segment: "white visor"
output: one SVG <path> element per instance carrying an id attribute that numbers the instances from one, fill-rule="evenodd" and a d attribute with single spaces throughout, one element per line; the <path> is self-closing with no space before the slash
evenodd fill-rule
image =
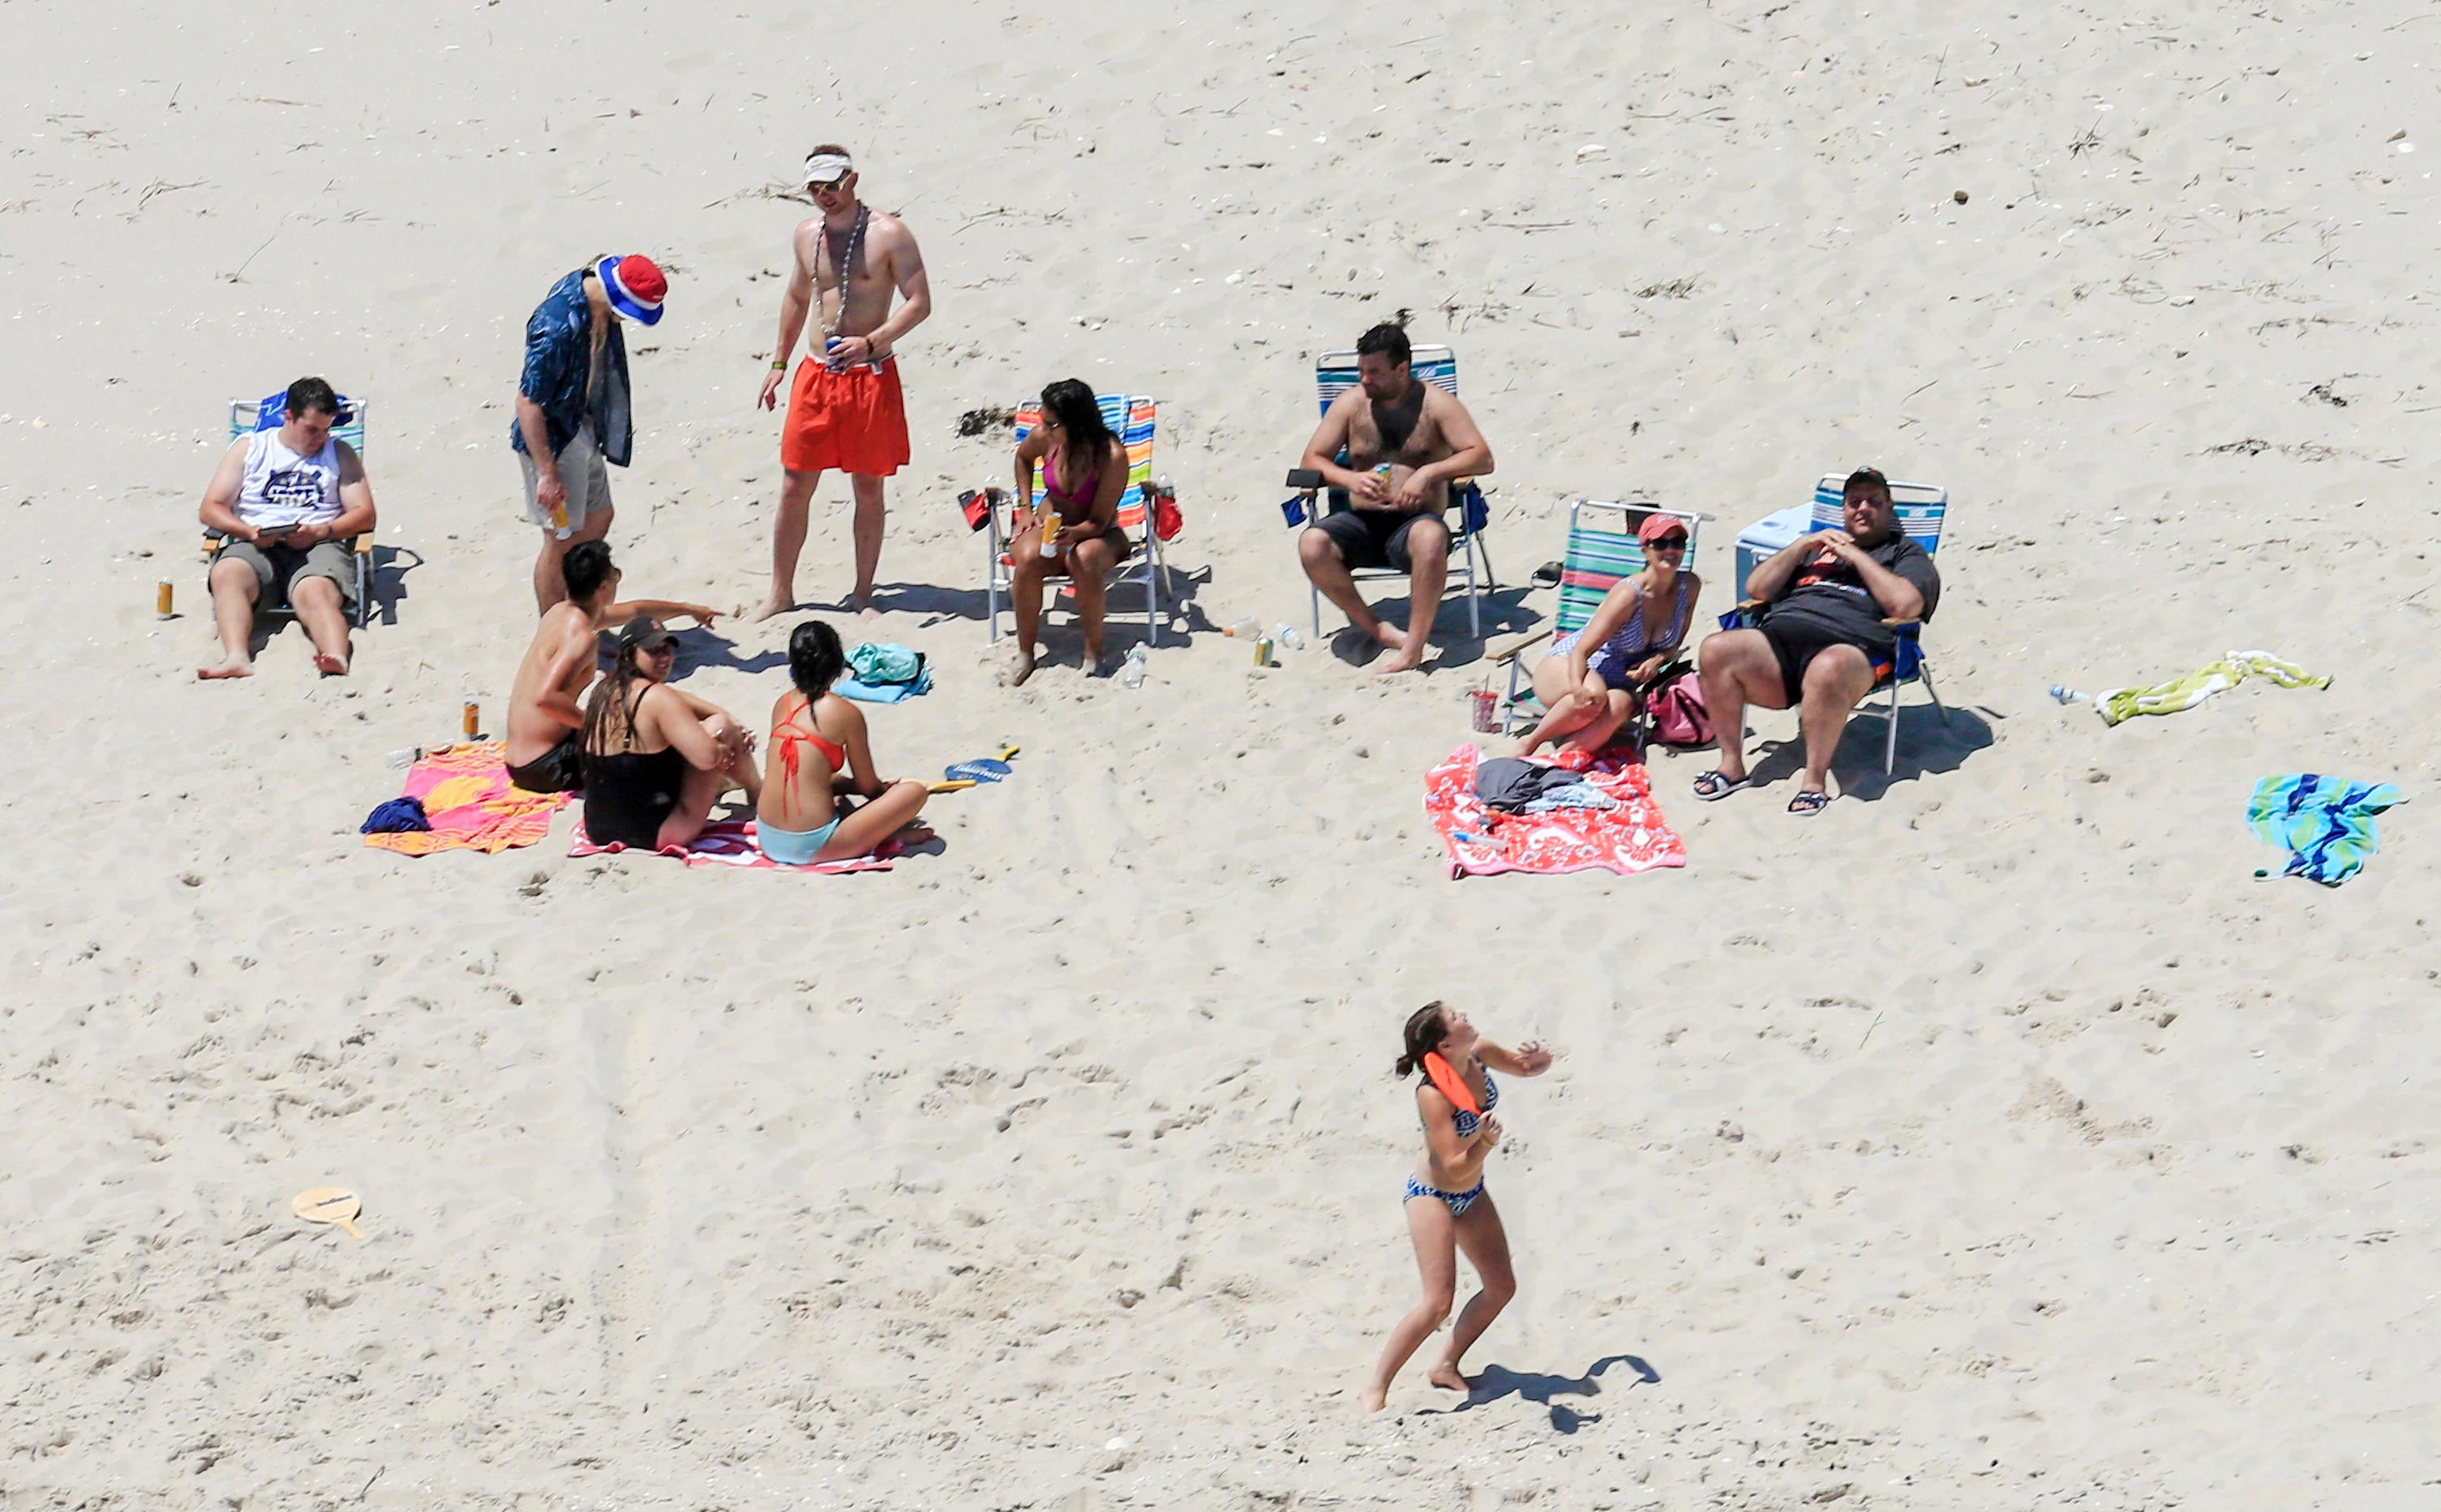
<path id="1" fill-rule="evenodd" d="M 805 164 L 805 183 L 827 185 L 842 178 L 852 171 L 851 160 L 844 155 L 824 153 L 809 155 Z"/>

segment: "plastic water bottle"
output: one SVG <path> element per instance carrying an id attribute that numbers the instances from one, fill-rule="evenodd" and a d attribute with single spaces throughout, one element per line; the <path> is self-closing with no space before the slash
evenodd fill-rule
<path id="1" fill-rule="evenodd" d="M 1124 659 L 1121 675 L 1121 682 L 1130 689 L 1139 689 L 1144 683 L 1146 673 L 1146 659 L 1143 648 L 1140 644 L 1131 647 Z"/>
<path id="2" fill-rule="evenodd" d="M 2088 694 L 2063 685 L 2052 685 L 2047 691 L 2050 696 L 2056 702 L 2063 705 L 2090 701 Z"/>
<path id="3" fill-rule="evenodd" d="M 1252 617 L 1246 617 L 1234 621 L 1223 629 L 1224 636 L 1239 639 L 1254 639 L 1259 632 L 1259 622 Z"/>
<path id="4" fill-rule="evenodd" d="M 1275 638 L 1279 645 L 1290 651 L 1301 651 L 1305 645 L 1305 640 L 1302 634 L 1287 623 L 1283 622 L 1277 627 Z"/>

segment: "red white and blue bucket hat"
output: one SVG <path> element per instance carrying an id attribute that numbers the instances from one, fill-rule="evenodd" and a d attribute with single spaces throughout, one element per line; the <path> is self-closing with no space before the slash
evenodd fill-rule
<path id="1" fill-rule="evenodd" d="M 604 258 L 594 269 L 614 310 L 623 316 L 649 327 L 660 320 L 667 288 L 666 277 L 655 262 L 641 255 Z"/>

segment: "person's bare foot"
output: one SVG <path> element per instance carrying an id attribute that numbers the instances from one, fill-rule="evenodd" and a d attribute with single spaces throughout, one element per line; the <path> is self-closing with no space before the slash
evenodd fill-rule
<path id="1" fill-rule="evenodd" d="M 863 588 L 852 592 L 847 601 L 847 605 L 856 611 L 859 619 L 866 621 L 878 621 L 881 617 L 881 612 L 870 588 Z"/>
<path id="2" fill-rule="evenodd" d="M 336 676 L 347 675 L 349 668 L 348 657 L 332 653 L 316 651 L 312 659 L 318 672 L 324 675 Z"/>
<path id="3" fill-rule="evenodd" d="M 1520 759 L 1528 758 L 1535 754 L 1540 743 L 1537 739 L 1529 735 L 1519 740 L 1512 748 L 1510 753 L 1512 757 Z"/>
<path id="4" fill-rule="evenodd" d="M 781 595 L 775 593 L 745 618 L 749 623 L 757 623 L 788 611 L 794 608 L 793 595 Z"/>
<path id="5" fill-rule="evenodd" d="M 1361 1391 L 1357 1399 L 1361 1413 L 1367 1415 L 1379 1413 L 1386 1405 L 1386 1391 L 1368 1386 Z"/>
<path id="6" fill-rule="evenodd" d="M 928 825 L 918 822 L 904 826 L 893 837 L 904 845 L 921 844 L 934 837 L 936 832 Z"/>
<path id="7" fill-rule="evenodd" d="M 1373 669 L 1373 676 L 1387 677 L 1417 671 L 1419 667 L 1422 659 L 1420 651 L 1412 653 L 1400 650 Z"/>
<path id="8" fill-rule="evenodd" d="M 1105 678 L 1111 675 L 1113 669 L 1099 648 L 1087 648 L 1084 653 L 1083 666 L 1087 675 L 1096 678 Z"/>
<path id="9" fill-rule="evenodd" d="M 250 676 L 255 673 L 250 658 L 243 657 L 228 657 L 223 662 L 197 667 L 198 679 L 214 680 Z"/>
<path id="10" fill-rule="evenodd" d="M 1004 685 L 1012 688 L 1020 687 L 1028 679 L 1036 669 L 1039 657 L 1031 652 L 1020 651 L 1012 659 L 1004 679 Z"/>
<path id="11" fill-rule="evenodd" d="M 1430 1384 L 1443 1389 L 1464 1393 L 1471 1392 L 1472 1386 L 1453 1362 L 1445 1359 L 1436 1364 L 1428 1373 L 1427 1379 Z"/>
<path id="12" fill-rule="evenodd" d="M 1401 651 L 1405 642 L 1405 631 L 1383 621 L 1376 621 L 1369 633 L 1386 649 L 1395 652 Z"/>

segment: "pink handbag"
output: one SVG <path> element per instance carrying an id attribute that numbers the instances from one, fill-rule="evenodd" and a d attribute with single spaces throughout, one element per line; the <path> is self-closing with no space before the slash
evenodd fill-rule
<path id="1" fill-rule="evenodd" d="M 1691 671 L 1681 675 L 1649 695 L 1654 738 L 1663 745 L 1678 747 L 1693 747 L 1711 744 L 1715 738 L 1698 675 Z"/>

